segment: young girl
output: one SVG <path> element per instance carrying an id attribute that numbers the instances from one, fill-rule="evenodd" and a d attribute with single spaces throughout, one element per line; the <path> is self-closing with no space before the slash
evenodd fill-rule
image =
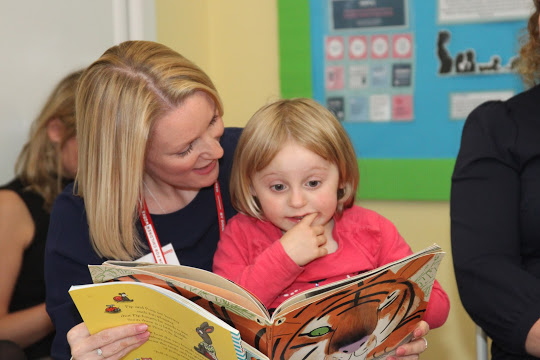
<path id="1" fill-rule="evenodd" d="M 391 222 L 373 211 L 354 205 L 359 176 L 356 156 L 351 142 L 341 124 L 327 109 L 311 99 L 293 99 L 274 102 L 258 110 L 247 124 L 240 138 L 234 158 L 231 179 L 231 197 L 233 204 L 240 213 L 229 221 L 220 241 L 214 259 L 214 272 L 228 278 L 252 291 L 269 309 L 273 309 L 290 296 L 308 289 L 376 268 L 409 255 L 413 252 Z M 441 326 L 446 320 L 449 310 L 449 299 L 436 280 L 424 318 L 432 329 Z"/>

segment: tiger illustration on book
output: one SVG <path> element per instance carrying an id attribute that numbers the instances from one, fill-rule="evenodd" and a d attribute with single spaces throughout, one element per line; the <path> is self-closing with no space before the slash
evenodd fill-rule
<path id="1" fill-rule="evenodd" d="M 409 335 L 420 320 L 427 304 L 423 299 L 423 293 L 417 284 L 406 279 L 398 280 L 386 272 L 379 277 L 358 283 L 356 288 L 337 292 L 330 296 L 278 318 L 272 334 L 273 346 L 270 351 L 272 359 L 322 359 L 329 360 L 376 359 L 382 356 L 387 356 L 400 344 L 409 340 Z M 392 292 L 387 290 L 389 281 L 394 283 Z M 385 344 L 395 344 L 392 348 L 385 345 L 384 340 L 390 340 Z"/>
<path id="2" fill-rule="evenodd" d="M 340 287 L 330 291 L 326 289 L 305 300 L 308 304 L 275 314 L 274 324 L 266 325 L 263 320 L 255 322 L 230 311 L 224 306 L 218 305 L 184 289 L 176 287 L 171 282 L 147 275 L 139 274 L 119 277 L 112 281 L 141 281 L 158 285 L 180 294 L 209 311 L 240 331 L 242 339 L 264 353 L 272 360 L 320 360 L 367 360 L 383 358 L 389 355 L 401 344 L 410 340 L 411 333 L 423 316 L 427 306 L 427 301 L 422 290 L 416 282 L 409 279 L 418 277 L 431 256 L 409 262 L 394 273 L 388 269 L 375 276 L 363 280 L 351 279 L 350 284 L 355 286 Z"/>

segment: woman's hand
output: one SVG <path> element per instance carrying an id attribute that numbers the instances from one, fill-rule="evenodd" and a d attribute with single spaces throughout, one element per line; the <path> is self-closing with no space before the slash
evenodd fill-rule
<path id="1" fill-rule="evenodd" d="M 419 355 L 427 349 L 427 341 L 424 337 L 429 331 L 429 326 L 427 322 L 421 321 L 418 325 L 413 332 L 413 338 L 409 343 L 402 345 L 397 348 L 395 356 L 391 356 L 386 359 L 388 360 L 414 360 L 419 359 Z"/>
<path id="2" fill-rule="evenodd" d="M 104 330 L 93 335 L 90 335 L 89 331 L 84 323 L 80 323 L 71 329 L 67 335 L 67 339 L 70 345 L 73 360 L 98 360 L 104 358 L 111 360 L 121 359 L 121 358 L 147 341 L 150 335 L 147 324 L 132 324 L 120 326 Z"/>

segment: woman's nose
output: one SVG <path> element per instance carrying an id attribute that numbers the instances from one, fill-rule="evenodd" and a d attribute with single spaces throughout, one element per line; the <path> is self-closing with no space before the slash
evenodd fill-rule
<path id="1" fill-rule="evenodd" d="M 204 142 L 203 147 L 204 145 L 203 155 L 210 159 L 218 159 L 222 157 L 224 153 L 224 151 L 220 144 L 219 139 L 214 137 L 209 136 L 204 139 Z"/>

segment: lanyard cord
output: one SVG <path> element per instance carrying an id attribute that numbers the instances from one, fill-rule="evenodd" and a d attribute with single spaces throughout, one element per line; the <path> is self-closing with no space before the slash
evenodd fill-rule
<path id="1" fill-rule="evenodd" d="M 139 214 L 142 225 L 156 263 L 159 264 L 165 264 L 167 263 L 153 223 L 145 199 L 143 198 L 139 207 Z M 214 185 L 214 192 L 218 217 L 219 225 L 220 239 L 226 224 L 225 215 L 219 183 L 217 181 Z"/>

